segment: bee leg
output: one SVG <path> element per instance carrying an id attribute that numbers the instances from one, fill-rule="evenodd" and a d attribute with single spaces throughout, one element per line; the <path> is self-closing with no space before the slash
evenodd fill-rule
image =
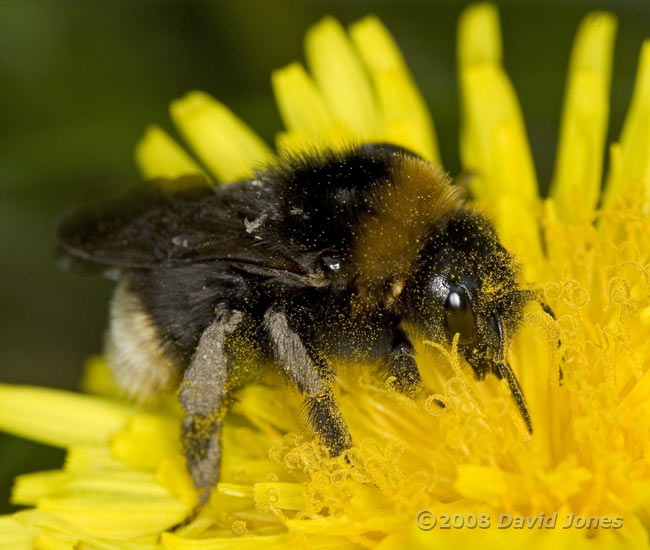
<path id="1" fill-rule="evenodd" d="M 228 375 L 228 363 L 225 349 L 226 337 L 237 328 L 242 318 L 241 312 L 217 309 L 214 321 L 203 331 L 193 358 L 184 375 L 179 392 L 180 401 L 185 413 L 182 425 L 182 439 L 189 471 L 195 488 L 199 490 L 199 506 L 206 503 L 219 478 L 221 451 L 221 444 L 220 440 L 222 419 L 225 412 L 226 383 Z"/>
<path id="2" fill-rule="evenodd" d="M 398 391 L 410 397 L 414 397 L 421 391 L 423 386 L 421 377 L 415 360 L 413 356 L 414 350 L 413 346 L 405 332 L 399 328 L 394 331 L 390 349 L 387 354 L 383 357 L 382 365 L 388 375 L 392 387 Z"/>
<path id="3" fill-rule="evenodd" d="M 274 361 L 297 387 L 304 396 L 311 426 L 328 448 L 332 456 L 337 456 L 352 446 L 352 441 L 345 421 L 335 401 L 331 386 L 334 374 L 325 363 L 311 356 L 296 332 L 292 330 L 284 313 L 270 309 L 265 314 L 264 323 L 269 335 Z"/>

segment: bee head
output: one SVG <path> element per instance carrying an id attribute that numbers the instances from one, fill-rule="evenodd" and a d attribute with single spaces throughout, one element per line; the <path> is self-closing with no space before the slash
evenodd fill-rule
<path id="1" fill-rule="evenodd" d="M 480 215 L 465 209 L 459 209 L 450 218 L 441 230 L 431 235 L 419 258 L 417 271 L 406 286 L 400 300 L 404 318 L 427 338 L 449 345 L 458 333 L 458 349 L 474 370 L 478 378 L 483 378 L 488 371 L 498 375 L 504 360 L 505 337 L 514 332 L 520 320 L 527 293 L 518 287 L 517 269 L 512 257 L 499 242 L 491 224 Z"/>

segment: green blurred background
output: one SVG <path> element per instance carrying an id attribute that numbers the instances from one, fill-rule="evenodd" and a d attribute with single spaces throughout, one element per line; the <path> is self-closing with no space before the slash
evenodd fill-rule
<path id="1" fill-rule="evenodd" d="M 458 173 L 458 112 L 455 66 L 456 21 L 466 1 L 279 0 L 179 1 L 0 0 L 0 382 L 75 389 L 86 357 L 100 349 L 112 283 L 98 279 L 82 279 L 58 271 L 52 260 L 53 237 L 56 218 L 70 206 L 113 194 L 138 181 L 133 161 L 133 146 L 147 124 L 155 121 L 172 132 L 167 113 L 168 102 L 192 89 L 204 89 L 227 104 L 271 144 L 280 124 L 271 93 L 269 73 L 301 56 L 304 29 L 329 13 L 347 24 L 371 12 L 378 14 L 395 36 L 434 115 L 444 166 L 453 174 Z M 521 101 L 541 185 L 545 189 L 551 176 L 564 81 L 573 35 L 582 16 L 592 9 L 608 9 L 618 14 L 619 24 L 613 78 L 609 142 L 618 136 L 631 92 L 641 41 L 650 35 L 650 1 L 587 1 L 575 0 L 522 2 L 514 0 L 499 2 L 505 47 L 505 64 Z M 63 457 L 63 452 L 0 433 L 0 513 L 11 509 L 7 503 L 12 477 L 21 472 L 58 467 Z"/>

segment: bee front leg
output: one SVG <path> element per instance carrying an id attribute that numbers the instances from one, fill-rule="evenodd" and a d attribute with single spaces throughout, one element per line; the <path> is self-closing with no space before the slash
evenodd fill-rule
<path id="1" fill-rule="evenodd" d="M 414 349 L 412 344 L 403 330 L 398 328 L 394 332 L 390 348 L 382 359 L 382 365 L 388 377 L 393 388 L 402 393 L 410 397 L 416 396 L 421 390 L 423 386 L 421 377 L 415 360 L 413 356 Z"/>
<path id="2" fill-rule="evenodd" d="M 189 471 L 195 488 L 199 490 L 199 505 L 205 504 L 209 500 L 211 492 L 218 482 L 221 456 L 221 425 L 225 411 L 226 383 L 228 376 L 228 360 L 225 347 L 227 336 L 233 332 L 241 322 L 243 313 L 224 309 L 217 309 L 215 319 L 203 332 L 191 362 L 184 374 L 179 393 L 180 401 L 185 412 L 182 427 L 182 439 Z"/>
<path id="3" fill-rule="evenodd" d="M 337 456 L 352 446 L 352 441 L 345 421 L 335 401 L 331 386 L 334 374 L 324 362 L 312 356 L 305 347 L 300 337 L 290 326 L 285 313 L 268 309 L 265 315 L 264 322 L 269 335 L 274 361 L 297 387 L 305 397 L 305 403 L 309 413 L 309 421 L 317 435 L 321 438 L 333 456 Z"/>

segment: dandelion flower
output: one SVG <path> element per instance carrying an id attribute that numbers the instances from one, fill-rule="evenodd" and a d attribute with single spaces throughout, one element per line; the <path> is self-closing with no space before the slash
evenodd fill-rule
<path id="1" fill-rule="evenodd" d="M 532 303 L 507 353 L 527 398 L 535 430 L 529 437 L 505 386 L 496 379 L 476 382 L 455 351 L 425 341 L 417 345 L 417 358 L 427 391 L 414 402 L 383 387 L 362 369 L 339 365 L 336 394 L 356 445 L 346 459 L 330 459 L 304 428 L 299 396 L 287 387 L 256 384 L 243 388 L 224 423 L 222 478 L 210 502 L 193 521 L 174 530 L 195 505 L 197 496 L 186 471 L 179 439 L 180 411 L 174 400 L 147 408 L 119 400 L 102 357 L 88 360 L 83 395 L 32 387 L 0 386 L 0 427 L 9 432 L 68 449 L 63 469 L 22 475 L 16 480 L 11 501 L 28 508 L 0 519 L 0 548 L 50 549 L 377 548 L 488 547 L 647 547 L 650 512 L 650 97 L 650 41 L 643 45 L 633 97 L 619 141 L 609 146 L 610 170 L 603 174 L 615 18 L 606 13 L 588 14 L 579 28 L 571 56 L 555 170 L 549 199 L 541 199 L 518 99 L 501 65 L 502 49 L 498 15 L 493 5 L 479 4 L 465 9 L 459 23 L 458 56 L 462 117 L 460 151 L 476 206 L 493 218 L 501 238 L 521 260 L 524 281 L 555 309 L 556 322 Z M 310 29 L 305 40 L 308 70 L 296 62 L 272 74 L 272 85 L 285 129 L 277 134 L 275 152 L 226 107 L 205 93 L 193 92 L 171 104 L 171 116 L 193 155 L 154 125 L 136 147 L 136 161 L 145 178 L 203 172 L 216 183 L 246 177 L 257 166 L 288 150 L 344 146 L 351 141 L 386 141 L 405 146 L 440 165 L 433 121 L 393 38 L 376 18 L 369 16 L 346 31 L 331 17 Z"/>

